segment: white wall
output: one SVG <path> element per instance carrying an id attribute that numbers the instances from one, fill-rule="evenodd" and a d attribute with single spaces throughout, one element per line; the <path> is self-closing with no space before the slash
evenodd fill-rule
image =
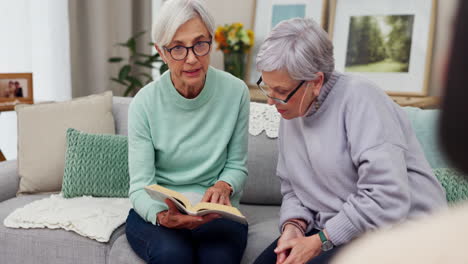
<path id="1" fill-rule="evenodd" d="M 1 0 L 0 5 L 0 73 L 33 72 L 34 102 L 49 101 L 59 101 L 71 99 L 70 57 L 69 46 L 68 1 L 58 0 L 17 0 L 13 1 Z M 17 158 L 17 132 L 16 115 L 14 111 L 0 112 L 0 148 L 8 160 Z"/>

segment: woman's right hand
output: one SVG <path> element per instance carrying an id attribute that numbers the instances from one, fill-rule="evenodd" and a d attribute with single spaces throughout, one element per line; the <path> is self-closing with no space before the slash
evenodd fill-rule
<path id="1" fill-rule="evenodd" d="M 193 216 L 187 215 L 180 213 L 175 204 L 170 200 L 166 198 L 165 203 L 168 205 L 169 209 L 164 211 L 159 212 L 156 217 L 160 225 L 168 228 L 177 229 L 188 229 L 192 230 L 204 224 L 221 217 L 219 214 L 209 214 L 202 216 Z"/>
<path id="2" fill-rule="evenodd" d="M 282 234 L 279 239 L 277 243 L 277 247 L 289 240 L 297 238 L 302 237 L 304 236 L 300 230 L 296 227 L 293 225 L 286 225 Z M 284 262 L 288 256 L 289 254 L 289 250 L 287 251 L 282 251 L 277 253 L 277 259 L 276 264 L 280 264 Z"/>

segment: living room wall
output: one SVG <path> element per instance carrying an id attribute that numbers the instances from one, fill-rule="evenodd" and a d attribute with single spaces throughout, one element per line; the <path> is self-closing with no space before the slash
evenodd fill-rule
<path id="1" fill-rule="evenodd" d="M 10 73 L 33 72 L 33 93 L 35 102 L 54 101 L 66 100 L 71 98 L 71 91 L 68 26 L 68 2 L 61 0 L 17 0 L 13 1 L 0 1 L 0 41 L 1 45 L 0 54 L 0 73 Z M 0 112 L 0 148 L 7 159 L 17 159 L 17 143 L 16 114 L 13 110 L 5 112 Z M 37 125 L 41 125 L 39 119 Z"/>

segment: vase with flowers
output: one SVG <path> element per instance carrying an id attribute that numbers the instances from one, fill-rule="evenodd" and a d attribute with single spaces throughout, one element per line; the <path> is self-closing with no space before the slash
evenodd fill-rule
<path id="1" fill-rule="evenodd" d="M 246 57 L 247 52 L 251 49 L 254 44 L 254 35 L 253 30 L 245 30 L 242 23 L 234 23 L 229 25 L 220 26 L 216 29 L 215 36 L 215 41 L 219 44 L 217 49 L 222 51 L 224 55 L 224 70 L 241 79 L 244 79 L 245 75 Z"/>

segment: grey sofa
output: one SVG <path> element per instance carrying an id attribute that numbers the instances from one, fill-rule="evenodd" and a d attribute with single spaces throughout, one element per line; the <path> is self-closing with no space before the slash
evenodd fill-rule
<path id="1" fill-rule="evenodd" d="M 22 229 L 10 229 L 3 226 L 3 220 L 15 209 L 35 200 L 49 195 L 31 195 L 15 197 L 19 181 L 16 168 L 16 161 L 0 162 L 0 264 L 46 263 L 77 264 L 107 263 L 111 264 L 130 263 L 135 264 L 144 262 L 135 255 L 127 242 L 123 226 L 116 230 L 108 243 L 100 243 L 95 241 L 64 230 L 35 229 L 26 230 Z M 281 199 L 279 181 L 275 175 L 277 156 L 277 149 L 276 140 L 267 138 L 264 133 L 258 136 L 249 135 L 249 154 L 248 163 L 249 175 L 241 202 L 241 210 L 247 217 L 249 221 L 249 234 L 247 247 L 241 264 L 250 264 L 279 234 L 278 230 L 279 210 Z M 428 159 L 432 167 L 442 167 L 446 166 L 435 141 L 435 131 L 434 127 L 437 115 L 437 110 L 423 110 L 415 108 L 405 108 L 407 112 Z M 114 97 L 113 110 L 117 134 L 127 135 L 127 111 L 130 98 Z"/>
<path id="2" fill-rule="evenodd" d="M 27 195 L 15 197 L 19 182 L 16 161 L 0 162 L 0 264 L 44 263 L 77 264 L 81 263 L 86 264 L 130 264 L 144 263 L 130 248 L 125 235 L 125 227 L 122 226 L 115 231 L 108 243 L 101 243 L 61 229 L 54 230 L 46 229 L 15 229 L 7 228 L 3 225 L 3 221 L 12 211 L 33 201 L 50 196 L 46 194 Z M 279 190 L 279 182 L 275 175 L 275 166 L 277 158 L 276 140 L 270 139 L 263 134 L 259 136 L 249 136 L 249 178 L 245 188 L 242 200 L 241 210 L 247 217 L 249 221 L 249 239 L 242 263 L 252 263 L 261 251 L 279 235 L 278 228 L 278 216 L 281 197 Z M 131 98 L 113 97 L 113 111 L 117 134 L 127 135 L 127 111 Z"/>

